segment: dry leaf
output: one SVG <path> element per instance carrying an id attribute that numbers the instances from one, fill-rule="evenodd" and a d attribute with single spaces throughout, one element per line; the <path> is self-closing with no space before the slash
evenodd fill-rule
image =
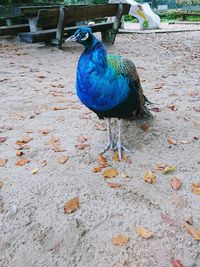
<path id="1" fill-rule="evenodd" d="M 38 131 L 43 135 L 47 135 L 51 130 L 47 129 L 43 129 Z"/>
<path id="2" fill-rule="evenodd" d="M 4 183 L 2 182 L 4 181 L 0 180 L 0 190 L 2 188 Z"/>
<path id="3" fill-rule="evenodd" d="M 144 181 L 150 183 L 150 184 L 154 184 L 156 181 L 156 177 L 152 172 L 150 169 L 145 173 L 144 177 Z"/>
<path id="4" fill-rule="evenodd" d="M 45 144 L 52 145 L 58 145 L 59 141 L 60 143 L 60 138 L 54 137 L 53 137 Z"/>
<path id="5" fill-rule="evenodd" d="M 176 177 L 172 177 L 171 181 L 170 182 L 171 187 L 176 190 L 177 190 L 181 187 L 182 183 L 182 180 L 180 178 Z"/>
<path id="6" fill-rule="evenodd" d="M 52 149 L 56 152 L 62 152 L 67 151 L 65 149 L 59 146 L 53 146 L 54 147 Z"/>
<path id="7" fill-rule="evenodd" d="M 160 84 L 155 86 L 154 85 L 153 89 L 158 90 L 162 89 L 163 88 L 163 84 Z"/>
<path id="8" fill-rule="evenodd" d="M 173 104 L 172 105 L 168 105 L 168 109 L 169 108 L 173 111 L 177 111 L 177 106 Z"/>
<path id="9" fill-rule="evenodd" d="M 93 173 L 101 172 L 101 169 L 98 165 L 96 168 L 95 166 L 92 170 Z"/>
<path id="10" fill-rule="evenodd" d="M 190 142 L 187 140 L 180 140 L 179 143 L 184 144 L 188 144 Z"/>
<path id="11" fill-rule="evenodd" d="M 100 168 L 104 168 L 108 167 L 107 159 L 102 155 L 99 155 L 98 159 L 97 160 L 98 164 L 99 163 Z"/>
<path id="12" fill-rule="evenodd" d="M 161 215 L 160 213 L 161 217 L 165 223 L 171 225 L 175 226 L 176 225 L 176 221 L 172 218 L 171 217 L 168 213 L 162 213 L 161 211 Z"/>
<path id="13" fill-rule="evenodd" d="M 127 173 L 122 171 L 120 174 L 123 178 L 128 178 L 129 176 Z"/>
<path id="14" fill-rule="evenodd" d="M 112 238 L 112 244 L 118 246 L 122 246 L 127 244 L 129 240 L 129 237 L 127 236 L 119 235 L 117 236 Z"/>
<path id="15" fill-rule="evenodd" d="M 24 158 L 20 159 L 20 160 L 16 162 L 16 166 L 24 166 L 27 162 L 28 164 L 29 160 L 25 158 Z"/>
<path id="16" fill-rule="evenodd" d="M 29 137 L 24 137 L 26 138 L 23 138 L 19 140 L 16 141 L 16 144 L 19 145 L 23 145 L 31 141 L 33 138 Z"/>
<path id="17" fill-rule="evenodd" d="M 20 156 L 24 155 L 24 152 L 22 151 L 16 151 L 16 156 Z"/>
<path id="18" fill-rule="evenodd" d="M 77 138 L 78 143 L 83 143 L 87 141 L 88 141 L 89 138 L 84 136 L 81 134 L 78 138 L 78 140 Z"/>
<path id="19" fill-rule="evenodd" d="M 6 141 L 7 139 L 7 137 L 0 137 L 0 143 L 2 143 Z"/>
<path id="20" fill-rule="evenodd" d="M 171 263 L 173 266 L 174 267 L 184 267 L 182 263 L 181 264 L 180 260 L 173 259 L 172 258 Z"/>
<path id="21" fill-rule="evenodd" d="M 169 137 L 167 141 L 168 141 L 169 145 L 170 144 L 176 145 L 177 144 L 176 140 L 171 137 Z"/>
<path id="22" fill-rule="evenodd" d="M 196 112 L 200 112 L 200 108 L 196 107 L 193 107 L 193 108 Z"/>
<path id="23" fill-rule="evenodd" d="M 27 145 L 15 145 L 15 149 L 18 150 L 26 149 L 25 150 L 30 149 L 31 148 Z"/>
<path id="24" fill-rule="evenodd" d="M 120 162 L 119 156 L 118 152 L 115 152 L 113 156 L 113 160 L 116 162 Z"/>
<path id="25" fill-rule="evenodd" d="M 85 143 L 78 143 L 74 146 L 79 150 L 82 150 L 86 148 L 87 147 L 89 147 L 89 144 Z"/>
<path id="26" fill-rule="evenodd" d="M 70 108 L 68 107 L 61 107 L 55 106 L 48 109 L 56 111 L 61 110 L 66 110 Z"/>
<path id="27" fill-rule="evenodd" d="M 105 131 L 106 131 L 106 126 L 102 124 L 96 123 L 95 126 L 96 130 Z"/>
<path id="28" fill-rule="evenodd" d="M 32 129 L 26 129 L 26 133 L 34 133 L 34 130 Z"/>
<path id="29" fill-rule="evenodd" d="M 149 124 L 147 123 L 142 123 L 140 126 L 140 127 L 143 131 L 148 132 L 149 128 Z"/>
<path id="30" fill-rule="evenodd" d="M 190 225 L 193 225 L 193 219 L 192 215 L 191 215 L 187 217 L 186 222 L 187 223 Z"/>
<path id="31" fill-rule="evenodd" d="M 116 183 L 108 182 L 107 185 L 112 188 L 116 189 L 121 187 L 123 185 Z"/>
<path id="32" fill-rule="evenodd" d="M 145 228 L 138 225 L 136 225 L 136 231 L 137 235 L 145 239 L 148 239 L 153 237 L 154 235 L 154 233 Z"/>
<path id="33" fill-rule="evenodd" d="M 43 167 L 47 165 L 47 161 L 46 160 L 42 160 L 40 163 L 41 166 Z"/>
<path id="34" fill-rule="evenodd" d="M 74 198 L 68 201 L 64 204 L 64 213 L 71 213 L 75 211 L 79 206 L 79 198 L 77 197 Z"/>
<path id="35" fill-rule="evenodd" d="M 189 234 L 195 239 L 198 240 L 200 240 L 200 231 L 197 230 L 193 227 L 187 223 L 185 223 L 185 226 L 186 230 L 188 233 Z"/>
<path id="36" fill-rule="evenodd" d="M 161 171 L 162 171 L 168 166 L 165 164 L 157 164 L 156 166 L 156 170 Z"/>
<path id="37" fill-rule="evenodd" d="M 116 177 L 118 173 L 116 169 L 114 168 L 110 168 L 106 170 L 105 170 L 102 175 L 105 177 L 103 178 L 112 178 Z"/>
<path id="38" fill-rule="evenodd" d="M 173 172 L 176 171 L 176 166 L 169 166 L 165 167 L 165 168 L 162 172 L 162 174 L 166 174 L 164 175 L 169 174 Z"/>
<path id="39" fill-rule="evenodd" d="M 58 157 L 58 162 L 62 164 L 63 164 L 69 159 L 68 156 L 63 156 L 59 158 Z"/>
<path id="40" fill-rule="evenodd" d="M 200 184 L 196 184 L 192 183 L 192 192 L 195 194 L 200 195 Z"/>
<path id="41" fill-rule="evenodd" d="M 36 174 L 37 173 L 39 169 L 35 168 L 31 170 L 31 174 Z"/>
<path id="42" fill-rule="evenodd" d="M 4 159 L 0 158 L 0 167 L 4 167 L 6 165 L 7 159 Z"/>

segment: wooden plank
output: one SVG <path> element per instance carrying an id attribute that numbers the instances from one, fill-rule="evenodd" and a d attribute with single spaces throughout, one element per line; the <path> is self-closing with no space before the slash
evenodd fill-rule
<path id="1" fill-rule="evenodd" d="M 57 45 L 56 43 L 57 48 L 61 49 L 63 40 L 64 28 L 64 7 L 62 6 L 61 5 L 60 10 L 58 22 L 56 34 Z"/>
<path id="2" fill-rule="evenodd" d="M 38 11 L 42 9 L 53 9 L 58 8 L 59 10 L 59 5 L 43 5 L 39 6 L 29 6 L 19 7 L 21 15 L 24 15 L 22 16 L 28 18 L 30 17 L 34 17 L 38 15 Z"/>
<path id="3" fill-rule="evenodd" d="M 24 33 L 20 33 L 19 36 L 22 41 L 30 43 L 43 42 L 49 42 L 56 37 L 56 29 L 50 29 L 48 30 L 44 30 L 33 33 L 28 32 Z M 100 24 L 91 25 L 92 31 L 95 32 L 108 31 L 106 30 L 112 29 L 113 25 L 113 23 L 98 23 Z M 64 35 L 67 39 L 67 36 L 71 36 L 76 31 L 78 27 L 68 27 L 64 28 Z"/>
<path id="4" fill-rule="evenodd" d="M 23 24 L 19 25 L 5 26 L 1 26 L 0 29 L 0 36 L 10 35 L 14 35 L 22 32 L 26 32 L 30 30 L 29 25 L 27 24 Z"/>
<path id="5" fill-rule="evenodd" d="M 41 28 L 47 29 L 50 28 L 57 28 L 58 21 L 59 17 L 60 9 L 56 8 L 57 9 L 45 10 L 39 10 L 38 15 L 38 22 L 37 26 Z"/>
<path id="6" fill-rule="evenodd" d="M 93 19 L 105 17 L 109 17 L 114 16 L 117 14 L 119 4 L 106 4 L 102 5 L 98 5 L 80 6 L 69 6 L 65 7 L 65 17 L 64 24 L 66 25 L 69 23 L 76 22 Z M 128 4 L 123 4 L 123 11 L 122 15 L 128 14 L 130 7 L 130 5 Z"/>

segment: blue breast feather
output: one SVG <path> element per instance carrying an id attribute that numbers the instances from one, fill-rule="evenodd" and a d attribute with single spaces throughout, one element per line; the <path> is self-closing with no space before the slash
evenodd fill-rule
<path id="1" fill-rule="evenodd" d="M 84 52 L 81 56 L 79 60 L 77 71 L 77 78 L 76 85 L 77 95 L 83 104 L 89 108 L 96 111 L 105 111 L 113 108 L 117 106 L 127 98 L 129 94 L 130 90 L 130 82 L 128 77 L 118 74 L 112 66 L 107 63 L 106 56 L 106 52 L 97 50 L 95 50 Z"/>

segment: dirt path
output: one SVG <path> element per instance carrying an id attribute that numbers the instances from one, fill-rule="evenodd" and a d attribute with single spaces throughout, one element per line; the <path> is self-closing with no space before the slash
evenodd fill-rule
<path id="1" fill-rule="evenodd" d="M 179 259 L 185 267 L 200 267 L 200 245 L 184 228 L 185 220 L 192 214 L 194 228 L 200 230 L 200 196 L 191 192 L 191 184 L 200 182 L 200 108 L 199 72 L 200 32 L 188 32 L 156 35 L 118 35 L 114 46 L 109 46 L 109 52 L 121 54 L 128 57 L 134 61 L 141 77 L 144 90 L 149 99 L 160 109 L 152 122 L 134 122 L 124 124 L 124 142 L 133 148 L 134 153 L 129 155 L 129 161 L 115 162 L 110 151 L 106 155 L 108 163 L 118 169 L 118 176 L 108 181 L 123 185 L 118 189 L 110 188 L 101 173 L 93 173 L 102 143 L 106 142 L 106 132 L 99 125 L 99 120 L 80 103 L 75 95 L 75 80 L 76 64 L 82 49 L 78 44 L 66 45 L 62 51 L 49 47 L 43 47 L 38 44 L 30 45 L 0 40 L 0 137 L 8 137 L 0 146 L 0 158 L 7 159 L 5 166 L 0 168 L 0 179 L 4 183 L 1 189 L 0 207 L 1 211 L 0 218 L 0 265 L 4 267 L 113 267 L 169 267 L 171 259 Z M 22 167 L 15 166 L 20 157 L 16 155 L 16 141 L 27 136 L 33 138 L 26 146 L 24 158 L 31 160 Z M 81 205 L 73 214 L 63 214 L 64 202 L 78 196 Z M 135 230 L 136 223 L 155 233 L 154 237 L 148 240 L 138 237 Z M 156 170 L 156 164 L 176 165 L 177 170 L 171 174 L 165 175 Z M 112 244 L 112 238 L 120 234 L 130 237 L 129 242 L 124 246 L 116 246 Z M 157 179 L 155 184 L 145 183 L 143 177 L 148 168 L 155 172 Z M 171 188 L 170 181 L 173 176 L 179 176 L 183 184 L 177 192 Z M 75 145 L 84 141 L 82 135 L 88 139 L 84 143 L 90 145 L 79 151 Z M 70 158 L 62 165 L 56 160 L 65 154 Z M 170 137 L 176 141 L 176 145 L 167 143 Z M 30 174 L 34 168 L 37 174 Z M 130 177 L 124 178 L 124 172 Z"/>

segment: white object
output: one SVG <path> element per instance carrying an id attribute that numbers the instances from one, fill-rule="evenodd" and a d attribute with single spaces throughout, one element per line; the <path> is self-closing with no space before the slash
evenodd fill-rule
<path id="1" fill-rule="evenodd" d="M 140 26 L 141 29 L 156 29 L 160 28 L 160 18 L 158 15 L 153 12 L 148 3 L 141 4 L 136 2 L 132 0 L 109 0 L 109 3 L 126 3 L 131 4 L 131 7 L 129 13 L 130 14 L 138 19 Z"/>

